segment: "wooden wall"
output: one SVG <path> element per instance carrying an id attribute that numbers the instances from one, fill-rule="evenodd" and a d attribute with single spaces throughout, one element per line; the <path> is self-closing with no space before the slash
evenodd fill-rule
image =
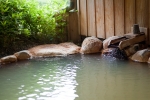
<path id="1" fill-rule="evenodd" d="M 72 17 L 69 19 L 73 21 L 68 22 L 72 25 L 71 27 L 70 25 L 71 30 L 69 31 L 70 33 L 73 29 L 72 37 L 76 37 L 77 40 L 78 38 L 79 40 L 78 35 L 91 36 L 95 36 L 99 38 L 108 38 L 108 37 L 116 35 L 121 36 L 127 33 L 131 32 L 131 28 L 133 25 L 134 24 L 139 24 L 140 27 L 147 27 L 149 31 L 150 23 L 150 1 L 148 0 L 77 0 L 77 8 L 78 12 L 76 13 L 72 13 L 68 14 Z M 148 42 L 150 40 L 150 36 L 148 31 L 147 38 Z M 75 24 L 72 23 L 75 22 Z M 73 34 L 77 34 L 75 35 L 73 35 Z"/>

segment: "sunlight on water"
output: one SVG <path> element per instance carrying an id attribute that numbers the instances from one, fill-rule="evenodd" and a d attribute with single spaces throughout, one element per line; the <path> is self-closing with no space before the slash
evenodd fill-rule
<path id="1" fill-rule="evenodd" d="M 0 71 L 0 91 L 1 89 L 0 96 L 0 100 L 149 100 L 150 96 L 150 89 L 149 91 L 150 85 L 150 68 L 148 64 L 138 63 L 133 62 L 129 61 L 118 60 L 114 58 L 106 57 L 102 57 L 98 54 L 94 54 L 92 55 L 72 55 L 65 57 L 43 58 L 36 59 L 28 61 L 23 61 L 18 63 L 1 66 Z"/>

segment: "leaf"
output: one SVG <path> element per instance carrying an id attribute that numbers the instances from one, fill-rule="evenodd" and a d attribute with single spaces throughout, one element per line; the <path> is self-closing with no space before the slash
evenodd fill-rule
<path id="1" fill-rule="evenodd" d="M 3 12 L 7 12 L 9 8 L 8 6 L 7 8 L 3 9 Z"/>
<path id="2" fill-rule="evenodd" d="M 4 28 L 5 26 L 7 22 L 8 21 L 1 21 L 1 24 Z"/>

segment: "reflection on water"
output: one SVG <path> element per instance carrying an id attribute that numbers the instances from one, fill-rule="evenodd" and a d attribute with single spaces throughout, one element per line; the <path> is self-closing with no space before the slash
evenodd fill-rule
<path id="1" fill-rule="evenodd" d="M 14 64 L 7 65 L 0 68 L 0 91 L 1 89 L 0 96 L 0 100 L 149 100 L 150 96 L 150 89 L 149 91 L 150 85 L 150 69 L 148 64 L 138 63 L 127 61 L 118 60 L 114 58 L 102 57 L 98 54 L 91 55 L 71 55 L 67 57 L 43 58 L 27 61 L 21 62 Z"/>
<path id="2" fill-rule="evenodd" d="M 75 94 L 76 90 L 75 90 L 77 83 L 75 78 L 76 76 L 77 66 L 78 60 L 75 61 L 77 62 L 73 62 L 73 59 L 68 57 L 69 58 L 65 58 L 61 57 L 59 58 L 55 57 L 57 58 L 52 58 L 38 59 L 26 62 L 23 62 L 18 64 L 14 64 L 9 67 L 5 66 L 5 68 L 1 68 L 0 71 L 0 79 L 1 81 L 0 86 L 0 90 L 4 92 L 0 92 L 0 100 L 48 100 L 74 100 L 77 95 Z"/>

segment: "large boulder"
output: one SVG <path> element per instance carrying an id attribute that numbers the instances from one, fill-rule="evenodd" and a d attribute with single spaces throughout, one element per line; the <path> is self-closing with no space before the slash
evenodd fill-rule
<path id="1" fill-rule="evenodd" d="M 117 39 L 121 37 L 118 36 L 112 36 L 108 38 L 103 41 L 103 49 L 109 48 L 107 47 L 109 46 L 111 41 Z"/>
<path id="2" fill-rule="evenodd" d="M 59 56 L 65 56 L 71 54 L 79 53 L 80 49 L 81 48 L 73 43 L 69 42 L 64 42 L 66 43 L 54 44 L 50 44 L 40 45 L 29 49 L 29 50 L 33 57 L 44 57 Z"/>
<path id="3" fill-rule="evenodd" d="M 100 52 L 100 51 L 102 48 L 102 41 L 95 37 L 89 37 L 85 38 L 82 44 L 82 46 L 80 52 L 83 54 L 96 53 Z"/>
<path id="4" fill-rule="evenodd" d="M 131 60 L 138 62 L 148 62 L 148 60 L 150 56 L 150 50 L 149 49 L 146 49 L 138 51 L 131 57 Z"/>
<path id="5" fill-rule="evenodd" d="M 8 56 L 2 57 L 0 60 L 1 64 L 5 64 L 15 62 L 17 61 L 17 57 L 14 55 L 10 55 Z"/>
<path id="6" fill-rule="evenodd" d="M 18 60 L 23 60 L 31 58 L 31 54 L 28 50 L 24 50 L 22 51 L 16 52 L 14 55 L 16 56 Z"/>

